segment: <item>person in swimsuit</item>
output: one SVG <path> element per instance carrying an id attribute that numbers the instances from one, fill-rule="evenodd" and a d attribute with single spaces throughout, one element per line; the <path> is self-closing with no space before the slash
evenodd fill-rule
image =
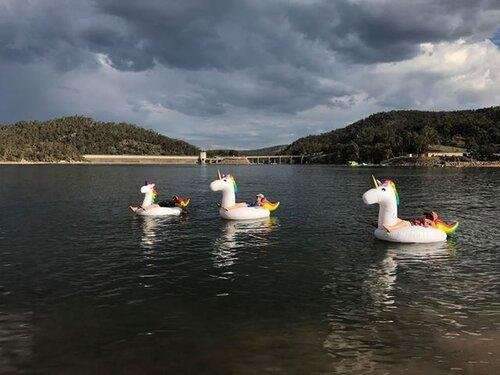
<path id="1" fill-rule="evenodd" d="M 245 207 L 260 207 L 269 202 L 265 197 L 263 194 L 260 193 L 256 195 L 256 201 L 250 204 L 243 202 L 245 203 L 237 203 L 233 206 L 229 207 L 222 207 L 227 211 L 234 209 Z"/>
<path id="2" fill-rule="evenodd" d="M 390 226 L 385 224 L 384 227 L 388 233 L 396 230 L 414 225 L 415 226 L 433 227 L 438 219 L 438 214 L 433 211 L 431 212 L 425 212 L 424 217 L 411 220 L 411 221 L 399 219 L 398 220 L 396 224 Z"/>
<path id="3" fill-rule="evenodd" d="M 259 207 L 264 205 L 266 202 L 267 201 L 264 195 L 260 193 L 256 195 L 256 200 L 254 205 Z"/>

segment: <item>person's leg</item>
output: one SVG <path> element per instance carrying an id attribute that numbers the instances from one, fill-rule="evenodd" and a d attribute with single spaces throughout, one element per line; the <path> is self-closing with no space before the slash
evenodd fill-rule
<path id="1" fill-rule="evenodd" d="M 152 204 L 144 207 L 141 208 L 144 209 L 145 211 L 150 210 L 158 207 L 160 206 L 156 204 Z"/>
<path id="2" fill-rule="evenodd" d="M 383 225 L 386 230 L 390 233 L 392 231 L 393 231 L 406 227 L 411 226 L 411 223 L 407 221 L 399 219 L 399 221 L 395 224 L 391 226 L 387 225 Z"/>
<path id="3" fill-rule="evenodd" d="M 226 207 L 226 210 L 231 210 L 239 208 L 245 207 L 249 206 L 245 203 L 236 203 L 236 204 L 230 207 Z"/>

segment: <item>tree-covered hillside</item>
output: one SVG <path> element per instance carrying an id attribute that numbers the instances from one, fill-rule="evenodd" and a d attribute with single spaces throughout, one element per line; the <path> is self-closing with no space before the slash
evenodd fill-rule
<path id="1" fill-rule="evenodd" d="M 134 125 L 123 123 L 107 123 L 96 121 L 87 117 L 74 116 L 54 119 L 42 122 L 37 121 L 21 122 L 10 125 L 0 126 L 0 160 L 16 161 L 20 160 L 37 161 L 80 160 L 82 154 L 123 154 L 146 155 L 195 155 L 199 152 L 198 148 L 183 141 L 167 137 L 151 130 L 147 130 Z"/>
<path id="2" fill-rule="evenodd" d="M 282 151 L 283 154 L 321 154 L 325 156 L 315 159 L 322 162 L 337 163 L 344 163 L 350 160 L 377 163 L 392 157 L 404 155 L 410 153 L 421 153 L 427 151 L 430 145 L 440 145 L 460 147 L 466 148 L 476 159 L 489 159 L 497 152 L 500 144 L 500 106 L 482 109 L 445 112 L 409 111 L 395 111 L 378 113 L 356 122 L 344 128 L 318 135 L 313 135 L 299 139 Z"/>
<path id="3" fill-rule="evenodd" d="M 289 145 L 278 145 L 276 146 L 272 146 L 263 148 L 255 149 L 242 150 L 226 149 L 221 149 L 207 150 L 207 157 L 222 156 L 227 156 L 231 157 L 240 156 L 244 156 L 267 155 L 277 155 Z"/>

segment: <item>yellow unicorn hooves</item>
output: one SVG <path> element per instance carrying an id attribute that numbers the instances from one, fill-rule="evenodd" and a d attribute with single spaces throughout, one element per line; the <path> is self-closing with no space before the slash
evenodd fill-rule
<path id="1" fill-rule="evenodd" d="M 277 202 L 273 203 L 271 202 L 267 202 L 262 205 L 263 208 L 270 211 L 271 212 L 277 209 L 280 203 L 281 202 Z"/>

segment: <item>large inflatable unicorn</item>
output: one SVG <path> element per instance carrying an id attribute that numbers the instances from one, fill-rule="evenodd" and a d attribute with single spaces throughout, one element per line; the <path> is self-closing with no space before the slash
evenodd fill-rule
<path id="1" fill-rule="evenodd" d="M 363 194 L 363 202 L 369 205 L 379 203 L 378 226 L 374 233 L 375 237 L 382 240 L 394 242 L 407 243 L 428 243 L 445 241 L 448 235 L 453 234 L 458 226 L 458 222 L 452 224 L 448 224 L 438 219 L 430 222 L 429 225 L 415 225 L 410 222 L 399 219 L 397 215 L 397 208 L 400 202 L 399 196 L 394 182 L 390 180 L 386 180 L 382 183 L 372 176 L 374 187 Z"/>
<path id="2" fill-rule="evenodd" d="M 221 217 L 230 220 L 239 220 L 260 219 L 270 217 L 270 212 L 276 210 L 280 202 L 272 203 L 266 200 L 262 205 L 249 205 L 245 203 L 236 203 L 236 193 L 238 188 L 234 177 L 229 174 L 222 176 L 220 172 L 218 171 L 217 179 L 210 184 L 210 189 L 213 191 L 222 191 L 222 199 L 219 211 Z"/>
<path id="3" fill-rule="evenodd" d="M 154 183 L 149 181 L 145 181 L 145 185 L 140 188 L 141 193 L 145 195 L 143 202 L 140 206 L 129 206 L 132 212 L 141 216 L 155 216 L 176 215 L 180 215 L 184 208 L 189 204 L 190 200 L 189 198 L 175 196 L 169 201 L 158 202 L 158 192 Z"/>

